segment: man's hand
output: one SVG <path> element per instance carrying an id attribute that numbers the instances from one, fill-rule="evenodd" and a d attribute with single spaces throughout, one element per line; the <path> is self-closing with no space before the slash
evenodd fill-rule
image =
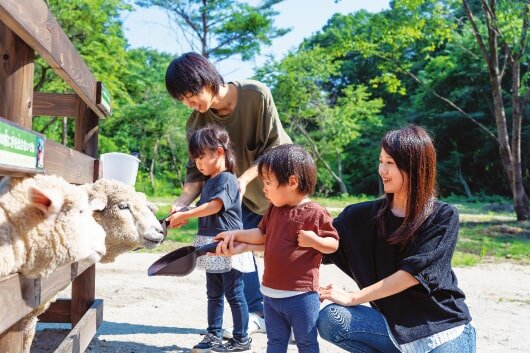
<path id="1" fill-rule="evenodd" d="M 172 205 L 170 213 L 172 214 L 176 212 L 179 212 L 184 211 L 188 209 L 188 205 L 187 207 L 186 205 L 176 202 Z"/>

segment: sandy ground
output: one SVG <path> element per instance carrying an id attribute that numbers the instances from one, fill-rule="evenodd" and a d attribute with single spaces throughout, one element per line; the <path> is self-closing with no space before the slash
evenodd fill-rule
<path id="1" fill-rule="evenodd" d="M 161 254 L 129 253 L 120 256 L 113 264 L 97 264 L 97 298 L 104 299 L 104 321 L 87 351 L 91 353 L 149 353 L 190 352 L 192 346 L 202 339 L 200 335 L 205 331 L 206 319 L 205 281 L 203 272 L 195 271 L 186 277 L 147 277 L 147 269 Z M 477 333 L 478 353 L 491 353 L 530 352 L 530 267 L 502 263 L 483 265 L 471 268 L 459 268 L 455 269 L 461 288 L 465 291 Z M 32 353 L 53 352 L 59 339 L 64 333 L 60 325 L 39 324 L 37 336 L 32 348 Z M 331 283 L 342 284 L 347 289 L 355 289 L 354 284 L 333 265 L 325 265 L 321 271 L 321 284 Z M 253 334 L 252 352 L 265 352 L 266 338 L 265 334 Z M 340 352 L 339 348 L 321 340 L 321 353 Z M 229 306 L 225 304 L 225 319 L 227 327 L 231 321 Z M 297 352 L 296 346 L 290 344 L 288 352 Z M 68 288 L 62 296 L 69 297 L 70 293 Z M 262 261 L 258 258 L 258 264 L 262 267 Z"/>

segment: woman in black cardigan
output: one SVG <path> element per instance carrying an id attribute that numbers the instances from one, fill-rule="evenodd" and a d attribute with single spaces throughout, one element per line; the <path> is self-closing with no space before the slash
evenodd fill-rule
<path id="1" fill-rule="evenodd" d="M 432 140 L 422 128 L 413 125 L 387 133 L 382 140 L 379 167 L 379 174 L 383 182 L 385 194 L 382 199 L 348 206 L 335 220 L 334 225 L 340 236 L 339 251 L 326 257 L 325 262 L 335 264 L 358 284 L 360 291 L 350 293 L 341 290 L 340 286 L 331 284 L 320 288 L 320 299 L 333 301 L 320 312 L 318 326 L 321 337 L 350 352 L 465 353 L 476 351 L 475 334 L 468 308 L 464 302 L 465 295 L 459 288 L 451 264 L 458 233 L 458 215 L 455 208 L 435 199 L 436 154 Z"/>

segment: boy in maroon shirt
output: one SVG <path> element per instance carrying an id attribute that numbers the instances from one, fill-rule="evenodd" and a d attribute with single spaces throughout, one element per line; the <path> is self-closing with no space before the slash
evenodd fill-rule
<path id="1" fill-rule="evenodd" d="M 264 193 L 271 203 L 258 227 L 253 229 L 229 231 L 218 234 L 216 239 L 221 241 L 217 253 L 221 255 L 231 255 L 246 251 L 264 250 L 264 272 L 261 288 L 264 299 L 264 306 L 268 340 L 267 353 L 285 353 L 292 328 L 299 352 L 315 353 L 319 351 L 316 326 L 320 304 L 318 292 L 319 284 L 319 268 L 323 255 L 335 252 L 338 246 L 338 233 L 332 225 L 332 218 L 325 208 L 309 199 L 316 183 L 316 169 L 314 161 L 305 149 L 297 145 L 287 144 L 278 146 L 264 154 L 260 160 L 258 168 L 259 176 L 264 184 Z"/>

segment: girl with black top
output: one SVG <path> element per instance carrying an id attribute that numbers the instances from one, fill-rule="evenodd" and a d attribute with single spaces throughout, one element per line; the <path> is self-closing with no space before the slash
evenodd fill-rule
<path id="1" fill-rule="evenodd" d="M 234 174 L 235 163 L 227 131 L 218 125 L 209 125 L 194 132 L 189 140 L 189 158 L 194 161 L 197 168 L 207 179 L 202 188 L 197 207 L 175 212 L 168 218 L 171 227 L 179 227 L 187 223 L 188 218 L 199 218 L 199 230 L 193 242 L 194 247 L 211 243 L 217 234 L 224 231 L 242 229 L 240 191 L 239 185 Z M 206 294 L 208 302 L 208 331 L 200 343 L 194 346 L 190 353 L 227 352 L 240 352 L 250 350 L 251 340 L 247 333 L 249 318 L 248 307 L 244 295 L 243 273 L 254 271 L 254 263 L 251 252 L 230 257 L 218 256 L 202 256 L 197 259 L 197 266 L 206 271 Z M 226 297 L 231 309 L 234 326 L 232 336 L 226 343 L 222 343 L 222 330 L 224 297 Z"/>
<path id="2" fill-rule="evenodd" d="M 383 139 L 378 172 L 384 186 L 385 196 L 379 200 L 350 205 L 333 222 L 341 238 L 337 253 L 325 256 L 324 262 L 333 263 L 353 279 L 361 290 L 349 294 L 332 284 L 320 288 L 320 299 L 334 302 L 321 310 L 319 315 L 318 328 L 321 337 L 350 352 L 465 353 L 476 351 L 476 336 L 468 309 L 464 301 L 465 295 L 458 287 L 457 279 L 451 268 L 451 260 L 456 244 L 458 229 L 458 215 L 455 208 L 435 199 L 436 154 L 432 140 L 422 128 L 413 125 L 387 133 Z M 370 303 L 371 307 L 359 304 Z"/>

